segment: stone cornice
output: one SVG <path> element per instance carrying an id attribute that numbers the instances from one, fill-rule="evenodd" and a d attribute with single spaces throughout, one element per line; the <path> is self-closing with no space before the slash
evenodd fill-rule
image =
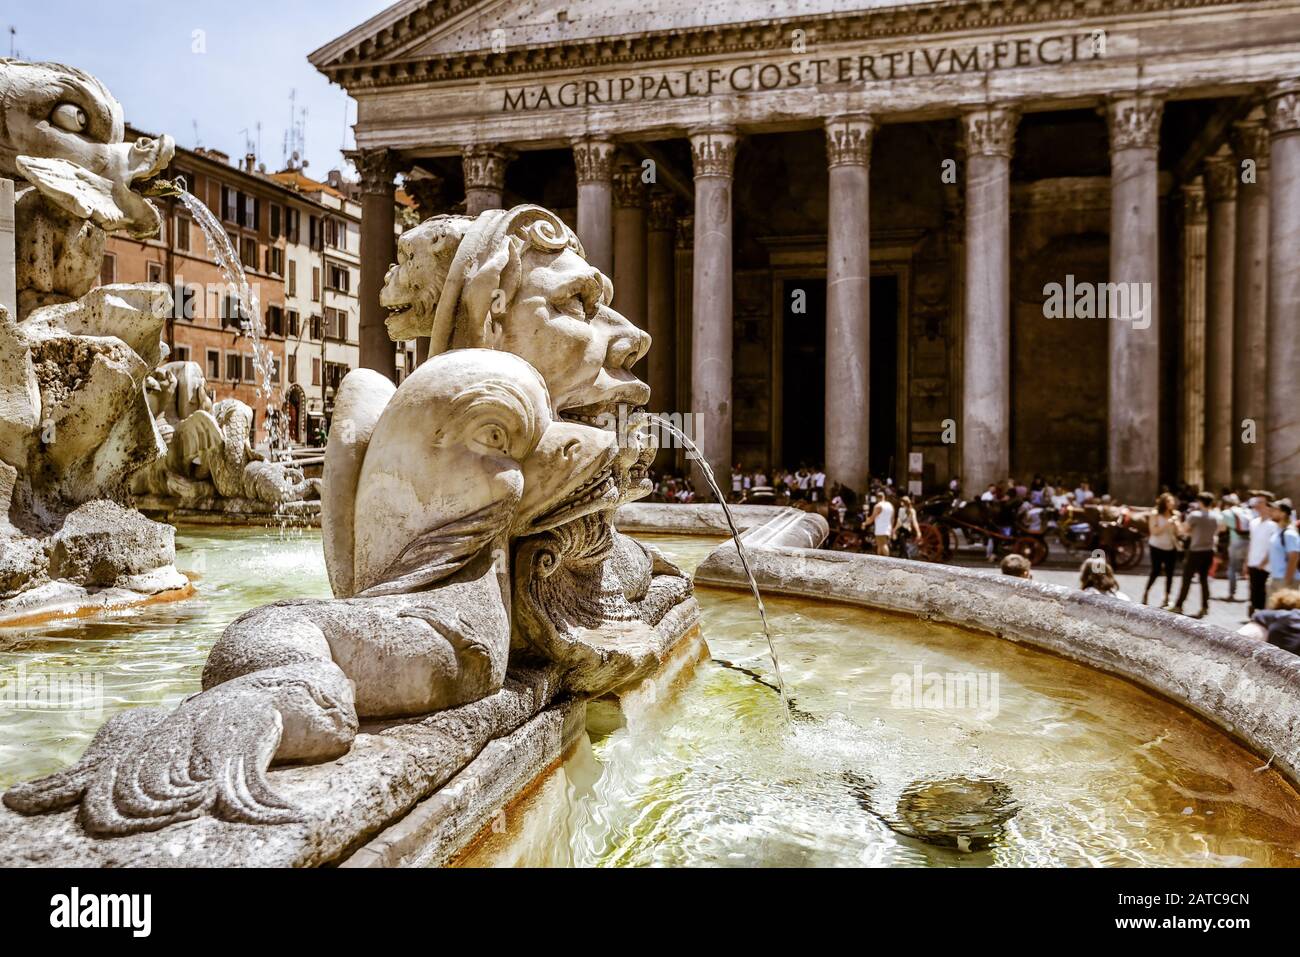
<path id="1" fill-rule="evenodd" d="M 494 145 L 475 145 L 466 149 L 462 155 L 465 185 L 465 190 L 478 189 L 489 189 L 500 190 L 504 188 L 504 179 L 507 166 L 516 154 L 511 148 Z"/>
<path id="2" fill-rule="evenodd" d="M 734 131 L 727 129 L 690 131 L 690 139 L 695 177 L 733 177 L 734 161 L 737 144 L 737 137 Z"/>
<path id="3" fill-rule="evenodd" d="M 1274 136 L 1300 132 L 1300 80 L 1284 84 L 1280 84 L 1269 93 L 1266 102 L 1269 132 Z"/>
<path id="4" fill-rule="evenodd" d="M 1009 158 L 1013 155 L 1015 133 L 1019 115 L 1012 109 L 1004 107 L 992 107 L 967 113 L 963 116 L 964 144 L 968 156 L 1000 156 Z"/>
<path id="5" fill-rule="evenodd" d="M 609 183 L 613 172 L 613 159 L 617 148 L 612 141 L 589 138 L 574 140 L 573 151 L 578 184 L 593 183 Z"/>
<path id="6" fill-rule="evenodd" d="M 874 125 L 870 117 L 864 115 L 833 116 L 825 122 L 827 146 L 828 166 L 852 165 L 869 166 Z"/>
<path id="7" fill-rule="evenodd" d="M 1157 149 L 1159 144 L 1160 123 L 1163 110 L 1163 101 L 1157 97 L 1145 96 L 1114 97 L 1108 104 L 1106 112 L 1110 137 L 1110 152 L 1128 149 Z"/>
<path id="8" fill-rule="evenodd" d="M 421 31 L 427 32 L 471 6 L 471 0 L 433 0 L 397 23 L 386 26 L 377 36 L 329 58 L 333 45 L 321 48 L 309 58 L 320 71 L 349 91 L 407 84 L 514 76 L 626 64 L 711 57 L 729 53 L 768 53 L 787 46 L 789 29 L 815 24 L 818 45 L 901 37 L 1023 29 L 1039 24 L 1167 13 L 1172 11 L 1257 5 L 1257 0 L 1069 0 L 952 0 L 873 9 L 837 15 L 758 20 L 728 25 L 532 45 L 522 45 L 497 53 L 485 50 L 425 57 L 401 57 L 401 53 Z"/>

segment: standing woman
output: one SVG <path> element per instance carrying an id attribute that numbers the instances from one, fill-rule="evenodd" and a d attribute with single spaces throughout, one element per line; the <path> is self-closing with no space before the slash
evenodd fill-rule
<path id="1" fill-rule="evenodd" d="M 900 556 L 910 558 L 914 557 L 914 546 L 919 534 L 919 521 L 910 497 L 904 496 L 900 500 L 895 526 L 894 540 Z"/>
<path id="2" fill-rule="evenodd" d="M 1177 520 L 1175 512 L 1176 501 L 1167 491 L 1157 498 L 1155 510 L 1150 519 L 1148 541 L 1151 557 L 1151 571 L 1143 596 L 1143 605 L 1147 604 L 1152 586 L 1163 573 L 1165 581 L 1163 607 L 1169 607 L 1172 582 L 1178 558 L 1177 543 Z"/>

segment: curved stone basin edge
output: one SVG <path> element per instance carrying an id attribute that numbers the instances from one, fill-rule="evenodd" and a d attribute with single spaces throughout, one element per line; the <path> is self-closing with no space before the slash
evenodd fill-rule
<path id="1" fill-rule="evenodd" d="M 1065 587 L 952 566 L 816 549 L 827 532 L 823 517 L 780 506 L 748 506 L 745 512 L 746 531 L 742 533 L 752 570 L 763 592 L 840 602 L 946 622 L 1038 648 L 1128 680 L 1191 711 L 1234 738 L 1281 771 L 1294 786 L 1300 786 L 1300 657 L 1264 642 L 1248 639 L 1215 625 L 1130 602 Z M 715 549 L 695 570 L 696 585 L 748 588 L 734 545 L 728 542 Z M 709 527 L 713 517 L 689 505 L 640 506 L 637 520 L 619 521 L 630 528 L 656 521 L 649 509 L 697 510 L 668 519 L 675 528 L 690 524 Z"/>
<path id="2" fill-rule="evenodd" d="M 350 751 L 340 759 L 317 765 L 276 767 L 269 775 L 272 788 L 306 811 L 304 823 L 269 825 L 233 823 L 209 815 L 149 833 L 115 837 L 88 836 L 70 811 L 27 817 L 0 806 L 0 866 L 75 867 L 303 867 L 337 865 L 410 866 L 447 863 L 469 845 L 499 814 L 549 774 L 587 724 L 587 700 L 566 694 L 559 666 L 512 667 L 501 691 L 473 703 L 421 717 L 365 722 Z M 667 695 L 643 694 L 646 684 L 663 686 L 665 672 L 689 667 L 706 655 L 698 626 L 699 606 L 692 597 L 671 609 L 649 637 L 657 667 L 604 697 L 620 699 L 612 709 L 627 721 L 644 696 L 661 706 Z"/>

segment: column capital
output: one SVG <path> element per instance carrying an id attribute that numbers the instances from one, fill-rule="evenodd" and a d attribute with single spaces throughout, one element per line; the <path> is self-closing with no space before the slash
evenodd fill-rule
<path id="1" fill-rule="evenodd" d="M 1238 168 L 1235 157 L 1225 148 L 1205 160 L 1205 178 L 1207 199 L 1211 203 L 1235 200 L 1238 180 Z"/>
<path id="2" fill-rule="evenodd" d="M 1151 95 L 1125 95 L 1113 97 L 1107 101 L 1106 114 L 1110 138 L 1110 149 L 1112 153 L 1126 149 L 1156 149 L 1159 144 L 1159 135 L 1163 101 L 1160 97 Z"/>
<path id="3" fill-rule="evenodd" d="M 476 144 L 466 148 L 462 155 L 465 184 L 465 190 L 480 189 L 503 190 L 506 167 L 517 154 L 514 150 L 508 147 L 492 144 Z"/>
<path id="4" fill-rule="evenodd" d="M 675 202 L 672 193 L 665 189 L 657 188 L 650 192 L 649 206 L 648 227 L 650 231 L 673 231 L 676 223 Z"/>
<path id="5" fill-rule="evenodd" d="M 1270 144 L 1269 125 L 1261 118 L 1252 113 L 1251 118 L 1233 123 L 1228 137 L 1237 164 L 1245 160 L 1253 160 L 1258 168 L 1267 168 L 1270 154 Z"/>
<path id="6" fill-rule="evenodd" d="M 1291 133 L 1300 133 L 1300 79 L 1289 79 L 1270 89 L 1264 105 L 1269 115 L 1269 133 L 1277 137 Z"/>
<path id="7" fill-rule="evenodd" d="M 394 181 L 400 165 L 398 152 L 389 148 L 363 149 L 351 151 L 346 154 L 353 163 L 359 175 L 363 193 L 374 194 L 393 193 L 395 189 Z"/>
<path id="8" fill-rule="evenodd" d="M 1203 224 L 1207 222 L 1206 188 L 1202 179 L 1198 177 L 1182 186 L 1184 222 L 1190 225 Z"/>
<path id="9" fill-rule="evenodd" d="M 827 143 L 828 166 L 833 167 L 843 165 L 869 166 L 874 125 L 872 118 L 865 114 L 831 116 L 824 121 Z"/>
<path id="10" fill-rule="evenodd" d="M 1276 85 L 1266 94 L 1266 108 L 1269 132 L 1273 137 L 1300 131 L 1300 80 L 1289 80 Z"/>
<path id="11" fill-rule="evenodd" d="M 693 250 L 694 236 L 694 215 L 684 215 L 677 219 L 676 228 L 675 245 L 678 250 Z"/>
<path id="12" fill-rule="evenodd" d="M 613 175 L 614 199 L 616 206 L 620 208 L 645 208 L 647 201 L 646 191 L 641 180 L 641 167 L 625 163 L 617 168 Z"/>
<path id="13" fill-rule="evenodd" d="M 689 135 L 696 178 L 711 177 L 731 178 L 734 171 L 734 162 L 737 145 L 737 136 L 733 128 L 722 127 L 690 130 Z"/>
<path id="14" fill-rule="evenodd" d="M 965 112 L 962 117 L 965 149 L 968 155 L 1012 157 L 1015 133 L 1018 122 L 1018 112 L 1009 106 L 991 106 Z"/>
<path id="15" fill-rule="evenodd" d="M 617 147 L 611 140 L 593 137 L 584 137 L 573 140 L 572 145 L 578 184 L 601 183 L 609 183 L 613 172 L 613 160 Z"/>

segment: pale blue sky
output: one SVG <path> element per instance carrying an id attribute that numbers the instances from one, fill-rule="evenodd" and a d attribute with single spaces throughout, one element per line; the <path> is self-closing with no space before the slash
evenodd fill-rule
<path id="1" fill-rule="evenodd" d="M 326 171 L 343 163 L 339 151 L 345 137 L 350 148 L 356 105 L 307 62 L 306 55 L 392 4 L 390 0 L 44 0 L 18 0 L 0 11 L 0 56 L 10 54 L 9 26 L 17 27 L 15 44 L 22 59 L 62 61 L 96 74 L 123 104 L 129 122 L 147 131 L 170 133 L 182 147 L 196 146 L 194 123 L 198 123 L 198 142 L 240 158 L 245 152 L 245 137 L 257 138 L 256 123 L 262 123 L 260 159 L 272 170 L 281 167 L 285 132 L 290 122 L 290 89 L 296 89 L 298 109 L 306 107 L 306 158 L 311 162 L 307 172 L 323 179 Z M 205 30 L 206 53 L 194 54 L 192 37 L 195 30 Z"/>

